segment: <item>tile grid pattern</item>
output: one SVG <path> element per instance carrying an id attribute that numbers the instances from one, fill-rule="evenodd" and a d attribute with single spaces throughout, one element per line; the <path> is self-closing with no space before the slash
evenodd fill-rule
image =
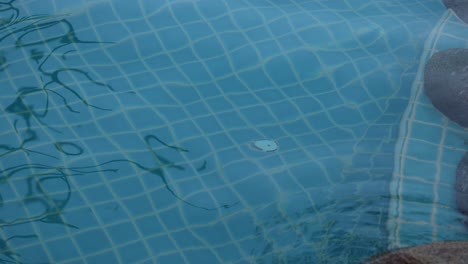
<path id="1" fill-rule="evenodd" d="M 464 216 L 457 212 L 454 193 L 455 173 L 459 161 L 467 149 L 464 143 L 468 131 L 452 122 L 435 109 L 424 93 L 423 73 L 425 63 L 435 52 L 451 48 L 468 48 L 468 41 L 463 36 L 468 33 L 468 29 L 464 23 L 458 19 L 452 11 L 448 10 L 434 29 L 432 35 L 427 42 L 425 52 L 418 75 L 415 81 L 411 99 L 400 127 L 400 134 L 396 152 L 396 165 L 391 187 L 392 203 L 391 201 L 388 223 L 390 248 L 409 246 L 443 240 L 462 240 L 468 237 L 463 221 Z M 412 198 L 407 189 L 417 189 Z"/>
<path id="2" fill-rule="evenodd" d="M 21 97 L 38 113 L 45 109 L 44 98 L 49 100 L 47 116 L 33 118 L 25 116 L 24 110 L 4 115 L 10 121 L 2 126 L 2 135 L 15 137 L 19 146 L 30 131 L 36 131 L 40 140 L 25 142 L 28 155 L 20 150 L 4 155 L 1 164 L 4 174 L 8 171 L 14 176 L 1 186 L 5 212 L 10 212 L 1 228 L 1 237 L 26 262 L 32 258 L 63 263 L 104 262 L 233 263 L 285 261 L 327 263 L 361 258 L 372 251 L 363 242 L 373 244 L 381 242 L 386 202 L 368 202 L 386 193 L 385 182 L 392 169 L 392 148 L 400 112 L 407 99 L 407 87 L 414 75 L 418 51 L 441 8 L 439 1 L 393 1 L 382 3 L 355 1 L 351 3 L 298 1 L 281 4 L 265 1 L 254 3 L 244 1 L 211 3 L 182 1 L 139 1 L 131 7 L 116 1 L 80 2 L 84 9 L 60 9 L 58 1 L 27 1 L 20 9 L 37 13 L 73 13 L 66 17 L 79 40 L 98 40 L 112 43 L 74 43 L 53 52 L 55 42 L 18 50 L 7 43 L 9 65 L 2 85 L 12 90 L 0 97 L 3 110 L 17 101 L 19 87 L 43 86 L 52 76 L 36 71 L 40 62 L 48 72 L 64 69 L 47 92 Z M 24 203 L 28 177 L 35 175 L 67 175 L 56 181 L 36 181 L 47 194 L 38 189 L 31 199 L 55 209 L 44 214 L 35 203 Z M 281 147 L 277 153 L 258 153 L 249 148 L 249 141 L 263 138 L 274 138 Z M 67 24 L 60 24 L 61 29 L 37 30 L 31 41 L 42 40 L 70 33 Z M 47 59 L 30 56 L 34 52 L 52 53 Z M 10 226 L 18 219 L 39 220 L 45 220 Z M 65 210 L 60 208 L 60 199 L 70 194 Z M 31 174 L 11 172 L 16 164 Z M 409 38 L 395 43 L 394 34 Z M 80 229 L 66 227 L 63 223 L 75 225 Z M 84 69 L 88 75 L 70 69 Z M 374 223 L 371 228 L 359 224 Z M 359 237 L 365 231 L 370 237 Z"/>

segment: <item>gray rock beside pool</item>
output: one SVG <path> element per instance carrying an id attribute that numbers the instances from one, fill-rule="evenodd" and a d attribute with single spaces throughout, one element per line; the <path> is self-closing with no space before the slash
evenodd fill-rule
<path id="1" fill-rule="evenodd" d="M 468 216 L 468 151 L 463 157 L 459 163 L 457 168 L 456 175 L 455 187 L 456 197 L 456 202 L 458 211 Z"/>
<path id="2" fill-rule="evenodd" d="M 450 49 L 435 53 L 430 59 L 426 65 L 424 73 L 424 86 L 426 94 L 437 109 L 453 121 L 464 127 L 468 127 L 468 49 L 457 48 Z"/>
<path id="3" fill-rule="evenodd" d="M 447 8 L 451 8 L 461 20 L 462 20 L 466 23 L 468 23 L 468 0 L 444 0 L 443 2 Z"/>

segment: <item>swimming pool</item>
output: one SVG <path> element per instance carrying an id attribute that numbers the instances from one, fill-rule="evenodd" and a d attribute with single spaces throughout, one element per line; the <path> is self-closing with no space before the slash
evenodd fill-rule
<path id="1" fill-rule="evenodd" d="M 339 1 L 335 0 L 182 1 L 148 0 L 86 0 L 78 1 L 0 1 L 1 24 L 0 77 L 2 117 L 0 144 L 0 259 L 8 263 L 357 263 L 373 254 L 390 248 L 430 241 L 468 238 L 451 199 L 442 203 L 440 197 L 450 197 L 453 171 L 463 152 L 463 130 L 439 116 L 419 91 L 421 67 L 434 50 L 453 46 L 467 47 L 467 42 L 457 36 L 467 28 L 438 0 Z M 427 153 L 425 146 L 434 150 L 425 163 L 437 162 L 441 153 L 449 153 L 433 176 L 425 165 L 410 163 Z M 409 133 L 422 124 L 448 133 Z M 263 149 L 254 143 L 262 141 L 274 144 L 275 148 Z"/>

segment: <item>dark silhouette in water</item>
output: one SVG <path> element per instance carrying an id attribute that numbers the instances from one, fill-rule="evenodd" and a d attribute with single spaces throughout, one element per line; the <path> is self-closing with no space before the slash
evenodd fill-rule
<path id="1" fill-rule="evenodd" d="M 458 17 L 466 23 L 468 23 L 468 0 L 445 0 L 443 1 L 446 7 L 451 9 L 455 12 Z"/>

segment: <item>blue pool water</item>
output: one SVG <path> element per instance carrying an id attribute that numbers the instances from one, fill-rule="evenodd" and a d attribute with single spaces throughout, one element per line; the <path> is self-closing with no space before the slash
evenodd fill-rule
<path id="1" fill-rule="evenodd" d="M 437 0 L 340 1 L 336 0 L 175 0 L 61 0 L 0 1 L 0 102 L 2 119 L 0 129 L 0 260 L 7 263 L 358 263 L 369 256 L 393 247 L 447 239 L 467 238 L 452 200 L 443 203 L 447 217 L 436 223 L 434 209 L 429 214 L 413 213 L 440 205 L 438 187 L 450 197 L 453 169 L 463 153 L 463 131 L 440 116 L 418 92 L 421 66 L 435 47 L 468 46 L 464 40 L 452 37 L 467 29 Z M 427 162 L 435 161 L 447 144 L 453 150 L 440 166 L 447 168 L 445 185 L 440 185 L 440 174 L 427 180 L 427 166 L 409 165 L 400 160 L 430 153 Z M 402 129 L 418 123 L 459 133 L 450 142 L 431 145 L 443 135 L 434 133 L 425 138 Z M 265 152 L 254 145 L 258 140 L 271 140 L 278 148 Z M 427 232 L 409 228 L 422 222 L 433 229 Z M 427 110 L 413 117 L 414 104 Z M 415 188 L 418 179 L 428 185 L 428 190 Z M 425 146 L 434 147 L 434 151 L 418 151 Z M 402 192 L 416 198 L 407 202 Z M 406 167 L 412 168 L 411 174 L 402 173 Z M 454 29 L 446 28 L 451 18 Z"/>

